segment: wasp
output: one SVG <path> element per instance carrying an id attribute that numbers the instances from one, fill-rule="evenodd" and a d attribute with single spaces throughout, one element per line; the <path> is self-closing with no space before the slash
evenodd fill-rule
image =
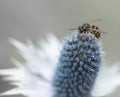
<path id="1" fill-rule="evenodd" d="M 107 33 L 102 31 L 96 26 L 91 24 L 91 23 L 96 21 L 100 21 L 102 19 L 97 19 L 95 20 L 90 21 L 86 23 L 85 23 L 77 28 L 70 29 L 70 30 L 74 30 L 77 29 L 80 34 L 83 33 L 89 33 L 93 34 L 95 38 L 100 38 L 102 32 L 103 33 Z"/>

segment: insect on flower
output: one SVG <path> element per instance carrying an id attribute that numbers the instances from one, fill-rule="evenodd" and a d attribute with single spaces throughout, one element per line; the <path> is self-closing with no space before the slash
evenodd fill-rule
<path id="1" fill-rule="evenodd" d="M 101 21 L 101 19 L 94 19 L 96 20 L 92 20 L 88 22 L 83 24 L 84 25 L 81 25 L 77 28 L 69 29 L 72 30 L 76 30 L 77 29 L 79 33 L 90 33 L 94 35 L 96 39 L 97 38 L 100 38 L 102 32 L 103 33 L 107 33 L 102 31 L 96 26 L 91 24 L 92 22 Z"/>

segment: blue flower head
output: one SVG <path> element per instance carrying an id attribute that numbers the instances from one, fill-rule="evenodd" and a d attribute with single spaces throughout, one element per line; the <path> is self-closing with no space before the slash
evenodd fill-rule
<path id="1" fill-rule="evenodd" d="M 0 93 L 0 97 L 12 95 L 16 95 L 21 94 L 27 97 L 104 97 L 109 95 L 112 93 L 114 93 L 117 88 L 120 87 L 120 64 L 118 63 L 117 63 L 110 67 L 106 65 L 103 64 L 107 64 L 103 62 L 99 71 L 99 67 L 101 62 L 101 58 L 100 56 L 104 54 L 104 53 L 101 48 L 100 42 L 97 42 L 92 34 L 75 34 L 75 33 L 68 37 L 68 38 L 64 45 L 53 35 L 48 35 L 47 41 L 44 41 L 40 42 L 40 47 L 35 47 L 29 40 L 27 44 L 25 44 L 13 39 L 9 41 L 18 49 L 19 53 L 23 59 L 27 62 L 22 62 L 19 60 L 14 59 L 13 61 L 15 65 L 15 68 L 5 69 L 0 69 L 0 75 L 4 76 L 3 79 L 5 81 L 9 81 L 11 85 L 17 86 L 13 89 L 11 89 L 2 93 Z M 63 47 L 61 51 L 62 52 L 59 52 L 61 47 L 62 46 Z M 56 68 L 56 62 L 58 62 L 57 67 L 58 68 Z M 54 69 L 55 67 L 56 71 L 54 73 Z M 99 72 L 98 77 L 97 74 L 98 70 Z M 52 74 L 55 73 L 54 78 Z M 50 52 L 54 50 L 54 52 Z M 58 57 L 56 56 L 61 55 Z M 59 57 L 59 62 L 58 60 Z"/>
<path id="2" fill-rule="evenodd" d="M 91 91 L 95 82 L 96 76 L 97 78 L 97 73 L 99 70 L 99 68 L 101 61 L 100 51 L 99 46 L 97 41 L 95 41 L 95 37 L 91 34 L 75 34 L 75 33 L 71 35 L 64 44 L 63 49 L 62 47 L 60 58 L 59 56 L 59 61 L 57 65 L 56 71 L 53 79 L 53 83 L 55 94 L 56 92 L 55 97 L 87 97 L 91 96 Z"/>

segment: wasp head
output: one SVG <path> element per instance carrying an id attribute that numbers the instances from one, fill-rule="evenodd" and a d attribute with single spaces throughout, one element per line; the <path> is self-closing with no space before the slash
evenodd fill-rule
<path id="1" fill-rule="evenodd" d="M 90 28 L 90 24 L 86 23 L 82 25 L 82 29 L 84 30 L 88 30 Z"/>

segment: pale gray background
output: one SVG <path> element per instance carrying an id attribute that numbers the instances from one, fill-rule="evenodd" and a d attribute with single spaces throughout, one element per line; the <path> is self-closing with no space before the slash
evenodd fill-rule
<path id="1" fill-rule="evenodd" d="M 102 35 L 101 40 L 102 40 L 104 49 L 107 53 L 106 57 L 105 57 L 107 61 L 110 65 L 118 61 L 119 61 L 120 57 L 120 9 L 120 0 L 0 0 L 0 68 L 7 68 L 12 67 L 14 66 L 10 60 L 11 56 L 16 56 L 15 48 L 8 42 L 8 38 L 14 38 L 21 41 L 25 42 L 26 38 L 30 38 L 34 43 L 39 39 L 46 36 L 48 32 L 53 32 L 57 37 L 61 38 L 65 37 L 63 36 L 69 33 L 68 29 L 72 28 L 77 27 L 81 24 L 90 20 L 98 18 L 101 18 L 102 20 L 103 21 L 99 22 L 94 23 L 100 27 L 103 31 L 108 32 L 109 33 Z M 12 87 L 7 83 L 1 81 L 1 76 L 0 79 L 0 92 L 1 92 L 7 89 L 7 90 Z M 119 95 L 115 94 L 114 97 L 119 97 Z M 21 96 L 9 96 L 12 97 L 23 97 Z"/>

